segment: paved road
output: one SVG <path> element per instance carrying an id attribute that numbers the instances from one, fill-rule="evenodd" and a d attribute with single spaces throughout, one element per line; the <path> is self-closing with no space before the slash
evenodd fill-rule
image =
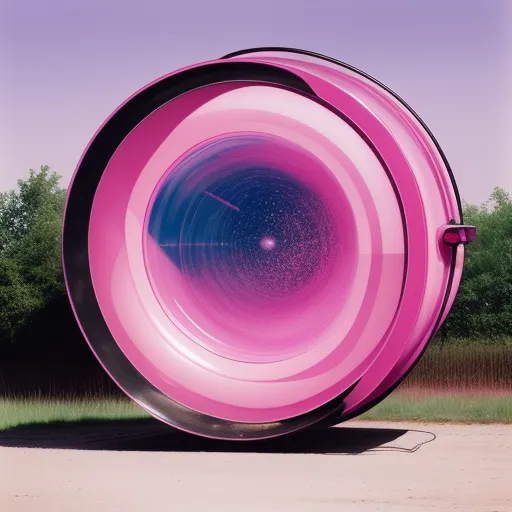
<path id="1" fill-rule="evenodd" d="M 21 430 L 0 434 L 0 510 L 12 512 L 210 511 L 237 512 L 319 511 L 372 512 L 459 511 L 512 512 L 512 426 L 445 425 L 381 423 L 354 421 L 337 428 L 313 431 L 292 437 L 254 444 L 214 442 L 171 431 L 157 422 L 143 420 L 90 426 Z"/>

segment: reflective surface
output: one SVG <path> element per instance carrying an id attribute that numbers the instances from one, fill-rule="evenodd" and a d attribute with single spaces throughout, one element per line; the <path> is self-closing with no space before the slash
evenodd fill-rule
<path id="1" fill-rule="evenodd" d="M 400 381 L 422 354 L 453 301 L 462 269 L 463 245 L 443 242 L 444 225 L 461 223 L 458 196 L 445 158 L 434 139 L 415 114 L 387 89 L 355 69 L 299 52 L 264 50 L 193 66 L 169 75 L 139 91 L 105 122 L 82 157 L 69 191 L 64 224 L 63 253 L 66 282 L 75 313 L 89 344 L 109 374 L 130 397 L 163 422 L 201 435 L 231 439 L 252 439 L 281 435 L 320 421 L 331 422 L 353 416 L 380 400 Z"/>

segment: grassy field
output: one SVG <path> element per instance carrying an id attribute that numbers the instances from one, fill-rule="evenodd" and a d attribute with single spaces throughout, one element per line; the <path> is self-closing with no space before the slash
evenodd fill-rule
<path id="1" fill-rule="evenodd" d="M 444 343 L 437 341 L 430 346 L 425 355 L 406 381 L 387 399 L 360 418 L 370 420 L 395 420 L 441 422 L 499 422 L 512 423 L 512 338 L 492 343 L 451 340 Z M 0 430 L 20 425 L 60 421 L 80 422 L 84 420 L 138 418 L 147 416 L 138 406 L 127 400 L 98 364 L 94 372 L 88 369 L 82 374 L 75 368 L 63 368 L 50 371 L 41 364 L 21 369 L 13 367 L 0 368 Z"/>
<path id="2" fill-rule="evenodd" d="M 445 422 L 512 423 L 512 394 L 487 392 L 458 394 L 440 391 L 436 393 L 407 389 L 397 391 L 381 403 L 359 418 L 367 420 Z M 0 431 L 22 425 L 58 422 L 78 422 L 90 420 L 148 418 L 147 414 L 135 404 L 126 399 L 87 398 L 61 400 L 49 399 L 0 399 Z"/>
<path id="3" fill-rule="evenodd" d="M 69 422 L 79 422 L 87 420 L 119 420 L 126 419 L 147 418 L 148 414 L 134 403 L 126 399 L 114 399 L 104 398 L 64 400 L 46 399 L 14 399 L 0 399 L 0 431 L 23 425 L 48 423 L 64 421 Z"/>
<path id="4" fill-rule="evenodd" d="M 395 392 L 378 405 L 359 418 L 369 420 L 408 421 L 443 422 L 500 423 L 512 423 L 512 394 L 489 391 L 470 392 L 462 393 L 455 391 L 430 391 L 409 389 Z"/>

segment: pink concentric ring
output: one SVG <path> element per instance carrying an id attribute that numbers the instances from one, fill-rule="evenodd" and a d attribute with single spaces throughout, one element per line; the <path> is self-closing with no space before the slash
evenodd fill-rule
<path id="1" fill-rule="evenodd" d="M 314 95 L 268 82 L 238 81 L 217 83 L 190 90 L 154 110 L 124 138 L 105 168 L 92 205 L 88 238 L 90 273 L 97 303 L 113 339 L 136 371 L 166 397 L 195 412 L 242 424 L 282 421 L 312 412 L 348 391 L 341 419 L 350 417 L 372 405 L 396 385 L 418 359 L 452 304 L 462 272 L 463 245 L 454 250 L 441 242 L 444 225 L 461 222 L 456 192 L 445 158 L 427 128 L 395 95 L 361 73 L 317 57 L 296 52 L 273 50 L 247 53 L 186 68 L 166 76 L 179 77 L 181 72 L 233 63 L 273 66 L 299 78 L 314 91 Z M 327 192 L 341 191 L 338 215 L 348 216 L 343 228 L 354 232 L 349 280 L 331 282 L 327 311 L 332 309 L 334 320 L 317 333 L 310 319 L 301 318 L 312 341 L 277 357 L 269 353 L 257 355 L 249 346 L 245 356 L 203 344 L 187 323 L 187 313 L 193 313 L 192 302 L 178 314 L 163 301 L 161 283 L 179 288 L 181 277 L 155 247 L 149 249 L 165 271 L 160 276 L 148 271 L 147 213 L 158 184 L 186 155 L 208 141 L 245 132 L 283 139 L 302 148 L 330 172 L 337 185 Z M 156 411 L 137 398 L 151 413 L 171 423 L 170 411 Z M 153 82 L 133 96 L 143 94 Z"/>
<path id="2" fill-rule="evenodd" d="M 353 130 L 334 114 L 308 99 L 274 87 L 250 85 L 243 90 L 226 91 L 191 112 L 179 125 L 169 127 L 175 111 L 181 113 L 180 101 L 187 106 L 194 102 L 195 95 L 210 95 L 222 85 L 194 91 L 162 107 L 138 126 L 121 145 L 106 169 L 96 195 L 90 221 L 90 259 L 91 273 L 99 304 L 116 341 L 133 364 L 153 385 L 178 402 L 200 412 L 235 421 L 255 422 L 270 421 L 304 413 L 314 409 L 346 389 L 362 376 L 382 348 L 381 340 L 394 316 L 402 284 L 403 268 L 403 247 L 400 214 L 397 206 L 389 207 L 394 201 L 394 192 L 377 158 Z M 169 320 L 153 293 L 145 271 L 142 251 L 143 219 L 156 184 L 170 164 L 197 144 L 221 133 L 238 132 L 257 129 L 280 136 L 294 137 L 325 161 L 344 189 L 356 218 L 359 253 L 358 271 L 348 310 L 313 349 L 292 359 L 264 364 L 246 364 L 219 357 L 202 349 Z M 298 112 L 304 116 L 308 107 L 313 110 L 320 126 L 315 130 L 292 117 Z M 157 150 L 147 154 L 137 138 L 161 142 Z M 250 101 L 254 111 L 245 107 L 238 116 L 239 103 L 251 94 L 258 96 L 258 101 Z M 358 158 L 365 162 L 365 171 L 373 178 L 366 181 L 354 163 Z M 332 141 L 344 135 L 349 157 Z M 124 218 L 125 229 L 113 237 L 111 226 L 122 224 Z M 383 218 L 396 228 L 387 232 L 382 232 L 381 223 Z M 109 231 L 109 248 L 97 243 Z M 281 105 L 288 117 L 278 118 L 275 111 Z M 366 183 L 373 184 L 373 194 L 368 192 Z M 121 174 L 123 181 L 122 193 L 118 185 Z M 117 197 L 114 205 L 111 200 L 114 189 Z M 105 258 L 107 251 L 118 258 Z M 105 278 L 114 275 L 115 284 Z M 377 215 L 375 203 L 381 207 Z M 140 160 L 142 169 L 134 164 Z M 331 131 L 325 136 L 326 125 Z"/>

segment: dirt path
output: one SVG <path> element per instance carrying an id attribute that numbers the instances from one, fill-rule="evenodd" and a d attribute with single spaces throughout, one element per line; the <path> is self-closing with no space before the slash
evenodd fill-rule
<path id="1" fill-rule="evenodd" d="M 339 428 L 313 431 L 288 439 L 275 440 L 250 446 L 245 443 L 229 444 L 200 439 L 167 430 L 164 426 L 152 421 L 128 422 L 47 430 L 33 429 L 0 434 L 0 510 L 9 512 L 198 511 L 247 512 L 251 511 L 278 512 L 316 511 L 371 512 L 459 511 L 508 512 L 512 511 L 512 426 L 444 425 L 350 422 Z"/>

